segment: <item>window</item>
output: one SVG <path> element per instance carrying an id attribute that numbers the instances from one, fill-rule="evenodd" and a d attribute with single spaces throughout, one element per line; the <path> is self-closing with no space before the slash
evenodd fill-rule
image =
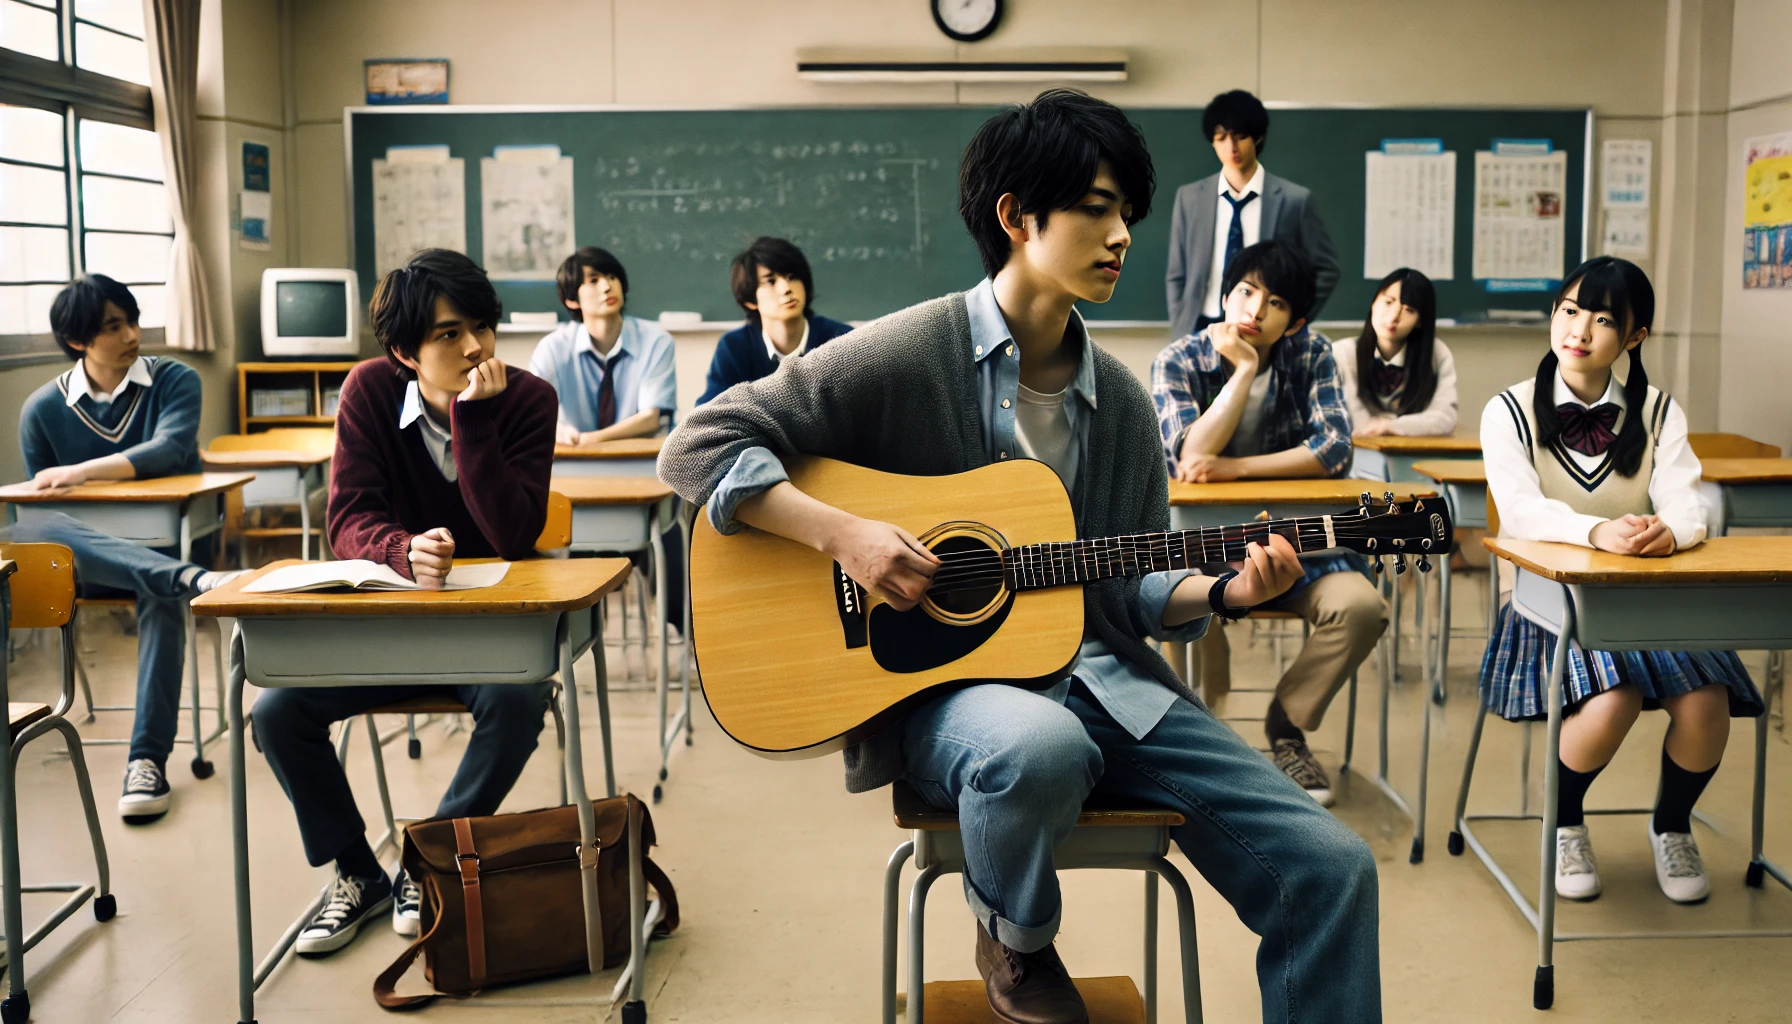
<path id="1" fill-rule="evenodd" d="M 154 132 L 148 88 L 149 62 L 140 0 L 0 0 L 0 365 L 61 355 L 50 336 L 49 307 L 54 295 L 75 275 L 104 273 L 130 286 L 140 304 L 146 344 L 159 344 L 165 317 L 163 296 L 173 235 L 160 144 Z"/>

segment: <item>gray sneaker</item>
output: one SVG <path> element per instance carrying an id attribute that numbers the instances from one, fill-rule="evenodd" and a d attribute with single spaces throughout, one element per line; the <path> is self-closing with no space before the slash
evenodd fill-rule
<path id="1" fill-rule="evenodd" d="M 1328 776 L 1303 740 L 1289 739 L 1274 740 L 1272 757 L 1276 766 L 1298 784 L 1323 807 L 1330 807 L 1334 802 L 1334 797 Z"/>

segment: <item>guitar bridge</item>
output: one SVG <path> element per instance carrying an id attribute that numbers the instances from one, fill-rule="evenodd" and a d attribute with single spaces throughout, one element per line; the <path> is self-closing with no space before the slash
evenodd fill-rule
<path id="1" fill-rule="evenodd" d="M 844 634 L 845 646 L 848 650 L 863 647 L 869 644 L 864 588 L 851 578 L 836 560 L 833 564 L 834 592 Z"/>

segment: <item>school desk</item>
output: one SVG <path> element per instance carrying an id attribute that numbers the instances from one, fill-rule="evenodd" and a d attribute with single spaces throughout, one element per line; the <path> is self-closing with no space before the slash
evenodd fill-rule
<path id="1" fill-rule="evenodd" d="M 1171 530 L 1184 530 L 1246 523 L 1266 512 L 1271 519 L 1326 515 L 1353 510 L 1369 485 L 1363 480 L 1325 478 L 1321 479 L 1259 480 L 1196 484 L 1173 481 L 1169 484 Z M 1430 724 L 1429 705 L 1422 718 L 1417 800 L 1409 803 L 1388 780 L 1388 724 L 1390 689 L 1393 679 L 1391 660 L 1397 641 L 1397 615 L 1394 634 L 1382 646 L 1377 770 L 1371 781 L 1416 824 L 1411 859 L 1415 863 L 1422 859 Z M 1436 496 L 1436 490 L 1406 482 L 1384 486 L 1371 496 L 1379 502 L 1389 490 L 1397 502 Z M 1347 773 L 1353 752 L 1355 725 L 1355 686 L 1350 689 L 1343 769 Z M 1189 645 L 1185 678 L 1192 678 L 1196 660 L 1194 645 Z"/>
<path id="2" fill-rule="evenodd" d="M 1451 436 L 1383 436 L 1353 436 L 1354 459 L 1351 472 L 1353 477 L 1387 482 L 1419 480 L 1421 476 L 1415 469 L 1415 463 L 1426 460 L 1479 459 L 1481 452 L 1479 439 Z"/>
<path id="3" fill-rule="evenodd" d="M 209 472 L 136 480 L 91 482 L 68 488 L 36 490 L 27 482 L 0 488 L 0 502 L 13 504 L 21 523 L 48 512 L 61 512 L 108 534 L 151 548 L 176 547 L 182 560 L 189 560 L 193 541 L 222 529 L 225 494 L 243 488 L 255 479 L 254 474 L 239 472 Z M 201 727 L 196 628 L 190 613 L 186 621 L 186 668 L 190 690 L 194 751 L 191 769 L 198 778 L 210 777 L 214 767 L 205 757 L 205 747 L 224 733 L 226 728 L 221 709 L 216 727 L 207 735 Z M 126 745 L 126 740 L 89 739 L 87 745 Z M 218 683 L 222 686 L 222 654 Z"/>
<path id="4" fill-rule="evenodd" d="M 681 734 L 689 745 L 693 731 L 688 641 L 681 662 L 682 705 L 678 714 L 668 721 L 669 651 L 666 564 L 663 534 L 677 524 L 688 564 L 690 534 L 681 517 L 670 515 L 677 502 L 671 487 L 651 476 L 578 476 L 553 478 L 550 489 L 566 496 L 572 505 L 572 551 L 622 553 L 652 550 L 655 602 L 660 634 L 660 659 L 658 679 L 659 737 L 662 758 L 659 774 L 660 783 L 667 779 L 670 751 Z M 690 637 L 689 599 L 681 610 L 683 637 Z M 662 784 L 655 784 L 653 795 L 655 803 L 663 796 Z"/>
<path id="5" fill-rule="evenodd" d="M 194 599 L 194 615 L 236 619 L 227 692 L 240 1022 L 254 1022 L 254 992 L 289 949 L 306 919 L 295 921 L 260 965 L 254 964 L 242 699 L 245 681 L 264 688 L 399 685 L 533 684 L 559 674 L 566 733 L 564 767 L 569 798 L 579 809 L 582 843 L 590 845 L 595 825 L 585 784 L 575 664 L 588 650 L 593 655 L 606 796 L 616 793 L 599 600 L 621 586 L 631 568 L 625 559 L 534 559 L 515 562 L 497 586 L 467 591 L 399 591 L 244 594 L 243 585 L 294 560 L 276 562 Z M 633 1000 L 643 992 L 641 921 L 645 912 L 638 863 L 631 866 Z M 586 872 L 583 894 L 593 974 L 602 969 L 596 877 Z"/>
<path id="6" fill-rule="evenodd" d="M 1421 461 L 1413 464 L 1414 473 L 1440 484 L 1450 509 L 1453 523 L 1457 529 L 1487 529 L 1487 492 L 1484 462 L 1479 460 L 1450 459 Z M 1438 637 L 1433 661 L 1428 662 L 1433 688 L 1433 700 L 1441 705 L 1445 700 L 1449 642 L 1452 635 L 1452 586 L 1451 559 L 1444 558 L 1440 567 L 1439 588 Z M 1497 575 L 1490 570 L 1490 595 L 1486 637 L 1492 637 L 1494 617 L 1497 613 Z M 1433 651 L 1427 634 L 1420 639 L 1422 648 L 1428 655 Z"/>
<path id="7" fill-rule="evenodd" d="M 1719 537 L 1665 559 L 1624 556 L 1573 545 L 1490 537 L 1482 543 L 1496 556 L 1512 562 L 1517 570 L 1511 605 L 1523 617 L 1584 650 L 1772 650 L 1792 647 L 1792 537 Z M 1553 943 L 1608 938 L 1790 936 L 1792 930 L 1719 930 L 1656 932 L 1557 933 L 1555 922 L 1555 889 L 1558 758 L 1568 644 L 1557 642 L 1549 672 L 1543 814 L 1466 814 L 1467 798 L 1487 710 L 1480 708 L 1471 738 L 1448 846 L 1454 856 L 1471 847 L 1537 932 L 1539 952 L 1532 999 L 1539 1010 L 1551 1006 L 1554 994 Z M 1535 820 L 1541 822 L 1541 864 L 1538 902 L 1534 907 L 1476 837 L 1469 822 L 1482 820 Z M 1747 886 L 1760 888 L 1766 875 L 1792 889 L 1792 877 L 1763 856 L 1764 796 L 1768 708 L 1756 721 L 1751 856 L 1745 877 Z M 1587 814 L 1648 814 L 1650 809 L 1589 810 Z M 1714 873 L 1720 881 L 1732 877 L 1721 867 Z"/>
<path id="8" fill-rule="evenodd" d="M 205 450 L 201 452 L 202 463 L 209 469 L 252 471 L 253 479 L 242 488 L 243 509 L 259 507 L 297 505 L 300 517 L 300 557 L 310 559 L 312 533 L 310 499 L 312 492 L 326 486 L 325 468 L 332 458 L 332 453 L 324 450 Z M 246 536 L 287 535 L 287 530 L 244 530 Z M 247 568 L 247 544 L 240 547 L 240 566 Z M 319 548 L 321 555 L 322 541 L 320 533 Z"/>
<path id="9" fill-rule="evenodd" d="M 1710 509 L 1709 534 L 1722 537 L 1731 527 L 1792 527 L 1792 458 L 1711 458 L 1702 460 L 1701 492 L 1706 498 Z"/>
<path id="10" fill-rule="evenodd" d="M 645 437 L 608 441 L 576 446 L 555 445 L 553 475 L 557 477 L 586 476 L 655 476 L 657 459 L 664 441 L 663 437 Z"/>

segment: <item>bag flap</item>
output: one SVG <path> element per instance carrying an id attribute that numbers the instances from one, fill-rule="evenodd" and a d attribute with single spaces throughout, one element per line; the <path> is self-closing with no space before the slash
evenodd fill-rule
<path id="1" fill-rule="evenodd" d="M 569 804 L 557 807 L 468 819 L 483 872 L 578 858 L 579 828 L 577 809 Z M 404 828 L 407 852 L 403 859 L 408 869 L 459 875 L 453 819 L 439 818 L 414 823 Z M 653 846 L 653 829 L 644 804 L 630 795 L 594 801 L 595 835 L 600 852 L 623 844 L 626 835 L 628 802 L 632 802 L 641 812 L 644 847 Z"/>

